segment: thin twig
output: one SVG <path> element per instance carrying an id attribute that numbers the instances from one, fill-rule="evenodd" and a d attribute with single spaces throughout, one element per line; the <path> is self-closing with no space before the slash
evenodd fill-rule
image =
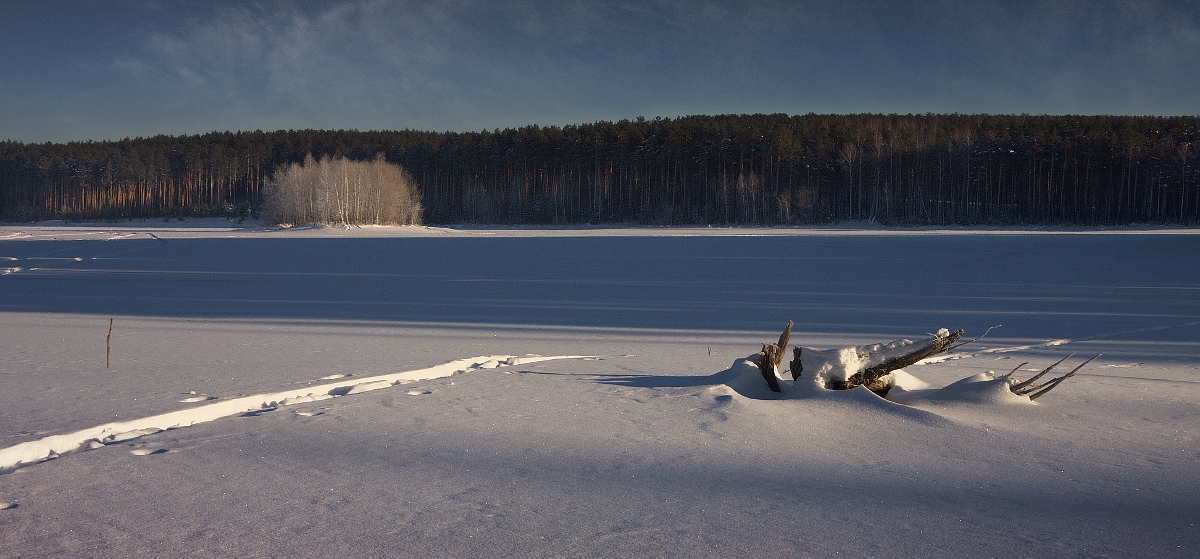
<path id="1" fill-rule="evenodd" d="M 1028 364 L 1030 362 L 1023 362 L 1017 366 L 1009 373 L 1000 377 L 998 377 L 1002 379 L 1007 378 L 1013 378 L 1013 375 L 1022 367 Z"/>
<path id="2" fill-rule="evenodd" d="M 986 336 L 992 329 L 1002 326 L 1000 324 L 987 328 L 984 333 L 980 336 L 971 340 L 965 341 L 947 348 L 943 351 L 949 351 L 968 344 L 979 340 Z"/>

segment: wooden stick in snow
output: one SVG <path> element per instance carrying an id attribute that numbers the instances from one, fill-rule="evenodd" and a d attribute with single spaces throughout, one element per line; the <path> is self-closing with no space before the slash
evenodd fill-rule
<path id="1" fill-rule="evenodd" d="M 1024 389 L 1048 373 L 1058 365 L 1065 361 L 1074 355 L 1075 352 L 1072 353 L 1051 365 L 1036 375 L 1027 380 L 1011 386 L 1010 389 L 1013 393 L 1022 394 L 1022 390 Z M 1029 390 L 1037 389 L 1035 388 Z"/>
<path id="2" fill-rule="evenodd" d="M 1017 366 L 1009 373 L 998 378 L 1013 378 L 1013 375 L 1022 367 L 1028 364 L 1030 362 L 1023 362 Z"/>
<path id="3" fill-rule="evenodd" d="M 1045 387 L 1029 396 L 1030 400 L 1032 401 L 1047 393 L 1056 387 L 1068 378 L 1075 375 L 1081 369 L 1092 361 L 1101 356 L 1101 354 L 1097 354 L 1097 355 L 1087 360 L 1065 375 L 1054 379 L 1046 383 Z"/>
<path id="4" fill-rule="evenodd" d="M 106 368 L 110 367 L 111 341 L 111 337 L 113 325 L 113 318 L 110 317 L 110 322 L 108 332 L 106 339 Z"/>

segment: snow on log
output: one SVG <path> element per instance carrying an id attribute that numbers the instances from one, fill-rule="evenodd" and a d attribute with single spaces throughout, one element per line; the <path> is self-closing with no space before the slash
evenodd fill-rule
<path id="1" fill-rule="evenodd" d="M 838 380 L 827 383 L 827 388 L 834 389 L 848 389 L 862 385 L 884 397 L 891 386 L 883 378 L 893 371 L 905 368 L 929 357 L 943 352 L 963 335 L 964 331 L 960 329 L 950 332 L 944 328 L 923 343 L 900 355 L 886 358 L 884 362 L 870 366 L 850 376 L 841 385 Z"/>
<path id="2" fill-rule="evenodd" d="M 950 331 L 943 328 L 929 338 L 918 343 L 908 339 L 903 339 L 884 344 L 874 344 L 827 350 L 808 348 L 796 348 L 792 366 L 793 379 L 799 379 L 804 371 L 809 371 L 813 381 L 824 388 L 832 390 L 844 390 L 864 386 L 883 397 L 891 389 L 887 377 L 891 372 L 914 364 L 926 358 L 943 352 L 963 335 L 963 330 Z"/>
<path id="3" fill-rule="evenodd" d="M 884 398 L 894 385 L 892 373 L 953 348 L 976 341 L 982 337 L 954 345 L 965 334 L 962 329 L 953 331 L 943 328 L 918 343 L 905 338 L 885 344 L 874 344 L 826 350 L 794 347 L 790 368 L 793 381 L 799 381 L 805 370 L 809 372 L 809 381 L 827 390 L 847 390 L 862 385 Z M 1003 377 L 1009 381 L 1008 388 L 1014 394 L 1034 400 L 1048 392 L 1075 374 L 1099 355 L 1087 360 L 1065 375 L 1040 384 L 1035 383 L 1068 358 L 1071 354 L 1024 382 L 1012 377 L 1016 370 Z M 787 348 L 793 323 L 789 322 L 778 342 L 774 344 L 765 344 L 755 360 L 770 389 L 779 393 L 778 367 Z"/>

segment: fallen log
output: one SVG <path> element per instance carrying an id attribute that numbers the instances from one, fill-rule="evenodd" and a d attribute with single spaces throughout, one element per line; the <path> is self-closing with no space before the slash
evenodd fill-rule
<path id="1" fill-rule="evenodd" d="M 893 371 L 905 368 L 929 357 L 943 352 L 964 334 L 964 330 L 960 329 L 950 332 L 942 329 L 925 343 L 906 354 L 891 358 L 877 365 L 866 368 L 850 376 L 844 381 L 832 380 L 826 383 L 826 388 L 834 390 L 850 389 L 861 385 L 884 397 L 890 389 L 890 385 L 884 378 Z"/>
<path id="2" fill-rule="evenodd" d="M 962 329 L 953 332 L 943 329 L 921 344 L 915 344 L 909 340 L 901 340 L 884 345 L 879 344 L 827 351 L 815 351 L 809 360 L 814 363 L 813 372 L 824 380 L 824 388 L 832 390 L 844 390 L 864 386 L 883 397 L 891 389 L 887 377 L 891 372 L 911 365 L 933 355 L 943 352 L 963 335 Z M 770 389 L 779 393 L 778 367 L 786 350 L 793 324 L 790 320 L 776 344 L 765 344 L 755 360 Z M 793 359 L 789 365 L 793 381 L 799 379 L 805 369 L 803 349 L 798 346 L 793 348 Z"/>
<path id="3" fill-rule="evenodd" d="M 889 374 L 946 351 L 981 339 L 987 332 L 977 338 L 955 345 L 965 332 L 961 329 L 953 331 L 942 329 L 918 343 L 906 339 L 884 344 L 877 344 L 829 350 L 812 350 L 806 355 L 800 346 L 794 347 L 790 370 L 793 381 L 798 380 L 806 370 L 805 361 L 809 363 L 808 369 L 825 388 L 831 390 L 846 390 L 862 385 L 884 398 L 892 387 Z M 1032 401 L 1052 390 L 1099 356 L 1092 357 L 1067 374 L 1039 384 L 1035 384 L 1056 366 L 1071 357 L 1073 353 L 1024 382 L 1012 376 L 1024 363 L 1002 378 L 1011 379 L 1009 389 L 1015 394 L 1028 396 Z M 757 357 L 756 362 L 771 391 L 780 392 L 778 369 L 790 338 L 793 323 L 789 322 L 776 344 L 764 344 Z"/>

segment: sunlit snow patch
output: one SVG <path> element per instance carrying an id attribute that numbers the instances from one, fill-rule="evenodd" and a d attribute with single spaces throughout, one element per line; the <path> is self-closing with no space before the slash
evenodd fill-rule
<path id="1" fill-rule="evenodd" d="M 1000 405 L 1017 404 L 1034 405 L 1029 396 L 1014 394 L 1010 388 L 1015 382 L 1010 378 L 996 378 L 992 372 L 986 372 L 962 379 L 940 389 L 919 389 L 895 390 L 888 393 L 888 400 L 906 404 L 916 404 L 924 401 L 948 403 L 953 402 Z"/>
<path id="2" fill-rule="evenodd" d="M 293 389 L 281 392 L 252 395 L 144 418 L 106 424 L 68 434 L 50 436 L 0 449 L 0 473 L 6 473 L 28 465 L 59 457 L 61 453 L 98 448 L 105 444 L 119 443 L 164 430 L 184 427 L 235 415 L 268 411 L 283 406 L 386 388 L 395 385 L 450 376 L 454 374 L 501 366 L 521 365 L 551 360 L 584 358 L 589 356 L 530 356 L 522 357 L 503 355 L 471 357 L 423 369 Z"/>

